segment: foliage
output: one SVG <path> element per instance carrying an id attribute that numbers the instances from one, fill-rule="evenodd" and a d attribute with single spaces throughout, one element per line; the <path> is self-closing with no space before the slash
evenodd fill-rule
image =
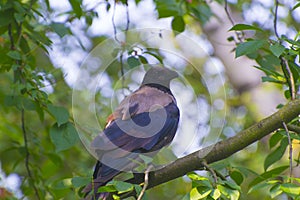
<path id="1" fill-rule="evenodd" d="M 73 34 L 69 28 L 63 24 L 49 21 L 44 21 L 45 10 L 41 10 L 41 5 L 35 1 L 1 1 L 0 6 L 0 12 L 1 18 L 0 27 L 1 31 L 0 42 L 0 49 L 1 55 L 0 67 L 2 84 L 7 86 L 1 88 L 0 92 L 1 98 L 1 112 L 7 114 L 1 116 L 1 138 L 3 145 L 1 145 L 1 158 L 2 166 L 5 171 L 19 173 L 24 177 L 22 187 L 23 195 L 28 197 L 42 199 L 43 196 L 51 196 L 55 198 L 75 196 L 68 190 L 75 187 L 67 183 L 68 178 L 72 178 L 76 173 L 80 173 L 80 170 L 71 172 L 70 168 L 75 169 L 71 166 L 77 165 L 75 160 L 70 162 L 65 163 L 64 159 L 77 154 L 78 150 L 74 150 L 70 152 L 55 153 L 55 152 L 67 150 L 78 144 L 78 136 L 69 113 L 70 107 L 66 108 L 58 105 L 70 105 L 69 100 L 65 98 L 61 101 L 59 96 L 54 95 L 67 88 L 63 80 L 63 77 L 59 69 L 54 69 L 48 59 L 43 59 L 48 57 L 48 49 L 51 48 L 52 43 L 48 36 L 51 32 L 55 33 L 62 38 L 67 35 Z M 74 16 L 76 18 L 85 17 L 80 7 L 82 5 L 77 1 L 70 1 L 74 10 L 69 13 L 69 22 Z M 47 1 L 47 12 L 51 10 Z M 49 143 L 49 136 L 53 144 Z"/>
<path id="2" fill-rule="evenodd" d="M 86 31 L 98 16 L 96 7 L 89 8 L 80 0 L 69 0 L 70 9 L 67 13 L 58 13 L 66 18 L 63 22 L 50 17 L 55 12 L 51 7 L 51 1 L 42 2 L 31 0 L 29 1 L 0 1 L 0 81 L 2 86 L 0 90 L 1 112 L 6 114 L 0 116 L 1 164 L 6 173 L 18 173 L 22 178 L 22 196 L 31 199 L 73 199 L 82 197 L 81 190 L 90 180 L 94 161 L 88 153 L 82 150 L 71 110 L 71 86 L 65 83 L 65 76 L 60 68 L 56 68 L 48 57 L 55 37 L 62 41 L 72 38 L 79 43 L 78 48 L 88 51 L 71 27 L 77 22 L 82 20 Z M 241 153 L 241 157 L 228 158 L 221 162 L 212 164 L 206 170 L 210 174 L 190 172 L 185 179 L 177 180 L 175 186 L 169 185 L 151 189 L 143 199 L 150 199 L 156 195 L 177 199 L 230 199 L 255 198 L 262 195 L 269 199 L 285 197 L 300 199 L 300 178 L 293 175 L 292 169 L 299 165 L 299 157 L 292 157 L 293 146 L 299 150 L 300 133 L 289 128 L 292 125 L 299 127 L 299 118 L 273 133 L 267 138 L 269 147 L 259 148 L 253 153 Z M 258 64 L 254 67 L 264 72 L 262 82 L 276 85 L 288 101 L 299 98 L 300 78 L 300 46 L 299 31 L 293 39 L 286 35 L 279 35 L 276 29 L 270 30 L 259 24 L 234 24 L 229 31 L 234 32 L 237 36 L 228 38 L 235 46 L 235 57 L 247 56 Z M 164 18 L 171 18 L 170 25 L 176 35 L 195 27 L 203 28 L 214 16 L 210 3 L 202 0 L 154 0 L 158 20 Z M 142 64 L 149 64 L 152 59 L 157 63 L 164 63 L 166 59 L 157 49 L 144 48 L 144 44 L 128 45 L 122 44 L 120 48 L 116 48 L 114 54 L 120 57 L 106 73 L 114 84 L 124 73 Z M 129 191 L 141 193 L 143 185 L 137 185 L 113 179 L 109 184 L 100 188 L 101 191 L 114 192 L 114 199 Z M 197 94 L 207 96 L 207 92 L 196 73 L 190 73 L 189 66 L 185 66 L 183 72 Z M 240 129 L 245 128 L 246 120 L 253 121 L 248 110 L 243 122 L 234 113 L 227 122 L 234 127 L 237 122 Z M 282 20 L 294 30 L 299 30 L 299 24 L 288 21 L 294 16 L 289 16 Z M 140 1 L 113 1 L 118 6 L 127 6 L 134 3 L 139 5 Z M 240 12 L 248 2 L 229 5 Z M 225 104 L 233 111 L 244 107 L 242 106 L 230 105 L 235 97 L 230 100 Z M 110 1 L 104 1 L 106 13 L 113 9 Z M 107 36 L 90 38 L 96 45 Z M 299 12 L 299 2 L 289 10 Z M 109 110 L 103 109 L 102 117 L 108 116 Z M 103 104 L 108 99 L 99 94 Z M 234 90 L 230 85 L 226 85 L 226 91 Z M 10 192 L 6 192 L 4 197 L 12 198 Z M 276 10 L 279 5 L 277 3 L 272 9 Z M 274 28 L 279 24 L 274 19 Z M 223 7 L 224 1 L 217 1 Z M 273 17 L 277 17 L 276 11 Z M 252 160 L 252 156 L 258 160 Z"/>

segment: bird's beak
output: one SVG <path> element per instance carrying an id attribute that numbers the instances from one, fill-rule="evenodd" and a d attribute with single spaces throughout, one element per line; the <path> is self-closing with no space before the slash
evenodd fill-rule
<path id="1" fill-rule="evenodd" d="M 177 72 L 167 68 L 165 68 L 167 76 L 171 79 L 168 80 L 176 79 L 175 78 L 179 77 L 179 76 Z"/>
<path id="2" fill-rule="evenodd" d="M 171 75 L 171 79 L 174 79 L 179 77 L 178 73 L 172 70 L 170 70 L 171 74 L 169 75 Z"/>

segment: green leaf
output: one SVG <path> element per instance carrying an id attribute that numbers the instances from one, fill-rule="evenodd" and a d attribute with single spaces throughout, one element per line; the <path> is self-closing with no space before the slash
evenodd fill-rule
<path id="1" fill-rule="evenodd" d="M 269 140 L 269 147 L 272 148 L 277 144 L 278 144 L 278 143 L 283 137 L 283 135 L 278 131 L 274 134 L 273 134 Z"/>
<path id="2" fill-rule="evenodd" d="M 64 23 L 53 23 L 50 25 L 52 28 L 61 38 L 68 34 L 70 34 L 70 32 L 69 28 L 66 27 Z"/>
<path id="3" fill-rule="evenodd" d="M 62 166 L 63 165 L 63 161 L 62 160 L 59 156 L 58 154 L 52 153 L 47 153 L 46 155 L 50 160 L 51 162 L 57 166 Z"/>
<path id="4" fill-rule="evenodd" d="M 102 186 L 98 188 L 98 192 L 116 192 L 117 191 L 114 185 L 111 185 L 107 184 L 109 185 Z"/>
<path id="5" fill-rule="evenodd" d="M 134 56 L 130 56 L 127 60 L 128 65 L 132 68 L 139 66 L 141 64 L 139 60 L 135 57 Z"/>
<path id="6" fill-rule="evenodd" d="M 140 55 L 138 56 L 141 63 L 144 64 L 148 64 L 148 63 L 147 59 L 143 56 Z"/>
<path id="7" fill-rule="evenodd" d="M 296 4 L 292 9 L 292 11 L 300 7 L 300 2 Z"/>
<path id="8" fill-rule="evenodd" d="M 284 46 L 278 43 L 275 44 L 270 46 L 270 49 L 273 54 L 277 57 L 278 57 L 284 52 L 285 48 Z"/>
<path id="9" fill-rule="evenodd" d="M 112 5 L 108 2 L 107 1 L 106 10 L 108 12 L 110 10 L 111 6 Z"/>
<path id="10" fill-rule="evenodd" d="M 191 7 L 191 12 L 194 16 L 195 18 L 199 20 L 202 25 L 205 25 L 209 20 L 212 15 L 213 17 L 213 14 L 209 6 L 205 3 L 201 3 L 194 7 Z"/>
<path id="11" fill-rule="evenodd" d="M 288 89 L 284 91 L 284 95 L 286 99 L 290 99 L 291 98 L 291 94 L 289 89 Z"/>
<path id="12" fill-rule="evenodd" d="M 246 24 L 237 24 L 233 26 L 229 31 L 237 31 L 250 30 L 254 30 L 261 31 L 263 30 L 258 27 Z"/>
<path id="13" fill-rule="evenodd" d="M 261 77 L 262 81 L 262 82 L 266 82 L 279 83 L 280 84 L 284 83 L 284 82 L 275 78 L 267 76 L 263 76 L 265 77 Z"/>
<path id="14" fill-rule="evenodd" d="M 121 199 L 118 195 L 114 194 L 112 195 L 113 199 L 114 200 L 121 200 Z"/>
<path id="15" fill-rule="evenodd" d="M 77 18 L 80 18 L 82 15 L 82 10 L 81 8 L 82 0 L 69 0 L 70 3 L 74 12 L 75 12 Z"/>
<path id="16" fill-rule="evenodd" d="M 36 110 L 36 107 L 35 102 L 30 99 L 26 98 L 22 98 L 22 104 L 24 109 L 27 110 L 31 110 L 29 111 Z"/>
<path id="17" fill-rule="evenodd" d="M 280 189 L 287 194 L 291 195 L 293 197 L 299 196 L 300 194 L 300 186 L 293 183 L 283 183 L 282 185 L 281 183 Z"/>
<path id="18" fill-rule="evenodd" d="M 171 25 L 172 25 L 172 29 L 175 31 L 180 33 L 184 31 L 185 29 L 185 23 L 182 16 L 177 16 L 173 18 Z"/>
<path id="19" fill-rule="evenodd" d="M 228 199 L 234 200 L 238 200 L 240 195 L 240 194 L 238 190 L 233 190 L 222 185 L 217 185 L 217 189 L 222 193 L 220 194 L 226 195 L 224 196 Z"/>
<path id="20" fill-rule="evenodd" d="M 91 182 L 91 178 L 89 177 L 73 177 L 71 181 L 72 185 L 76 188 L 84 186 Z"/>
<path id="21" fill-rule="evenodd" d="M 191 172 L 186 175 L 192 180 L 200 180 L 198 181 L 208 180 L 208 178 L 203 176 L 201 176 L 197 174 L 195 172 Z"/>
<path id="22" fill-rule="evenodd" d="M 22 59 L 21 54 L 17 51 L 9 51 L 7 54 L 8 56 L 16 60 L 21 60 Z"/>
<path id="23" fill-rule="evenodd" d="M 146 51 L 143 53 L 148 54 L 152 56 L 158 60 L 161 64 L 163 64 L 163 60 L 160 56 L 153 52 L 149 51 Z"/>
<path id="24" fill-rule="evenodd" d="M 71 187 L 71 180 L 70 178 L 66 178 L 66 179 L 56 181 L 56 183 L 55 181 L 51 187 L 52 187 L 52 188 L 61 190 L 62 189 L 66 189 Z"/>
<path id="25" fill-rule="evenodd" d="M 244 178 L 242 174 L 238 171 L 237 170 L 233 170 L 232 172 L 231 170 L 229 174 L 230 176 L 236 183 L 236 184 L 241 185 L 242 181 L 243 183 Z"/>
<path id="26" fill-rule="evenodd" d="M 191 198 L 190 199 L 190 194 L 188 192 L 187 194 L 183 196 L 181 200 L 190 200 Z"/>
<path id="27" fill-rule="evenodd" d="M 263 67 L 253 66 L 256 68 L 264 72 L 266 75 L 271 76 L 277 77 L 283 80 L 284 80 L 284 76 L 275 71 L 275 69 Z"/>
<path id="28" fill-rule="evenodd" d="M 238 185 L 234 182 L 230 180 L 226 180 L 224 181 L 220 181 L 223 183 L 229 188 L 233 189 L 234 190 L 240 190 L 241 189 L 239 185 Z"/>
<path id="29" fill-rule="evenodd" d="M 24 21 L 25 20 L 24 15 L 19 13 L 15 13 L 14 16 L 17 22 L 19 23 Z"/>
<path id="30" fill-rule="evenodd" d="M 297 84 L 298 81 L 300 84 L 300 66 L 294 63 L 294 61 L 290 62 L 292 61 L 290 61 L 288 62 L 293 76 L 294 77 L 294 81 L 295 79 Z M 299 52 L 300 54 L 300 51 Z"/>
<path id="31" fill-rule="evenodd" d="M 36 101 L 35 104 L 35 109 L 42 123 L 44 120 L 44 110 L 42 106 L 40 105 L 38 101 Z"/>
<path id="32" fill-rule="evenodd" d="M 255 175 L 258 176 L 258 174 L 254 171 L 247 168 L 240 166 L 239 166 L 235 167 L 235 168 L 240 171 L 243 175 L 247 177 L 247 176 L 251 175 Z"/>
<path id="33" fill-rule="evenodd" d="M 128 0 L 121 0 L 119 1 L 123 3 L 121 4 L 128 5 Z"/>
<path id="34" fill-rule="evenodd" d="M 145 164 L 148 164 L 152 162 L 153 160 L 153 158 L 148 156 L 146 156 L 142 154 L 140 154 L 139 157 L 143 160 Z"/>
<path id="35" fill-rule="evenodd" d="M 22 104 L 22 97 L 20 96 L 14 96 L 8 95 L 10 96 L 5 96 L 4 99 L 4 105 L 7 106 L 15 106 L 21 109 L 23 107 L 19 106 Z"/>
<path id="36" fill-rule="evenodd" d="M 286 170 L 289 166 L 287 165 L 285 166 L 281 166 L 273 169 L 269 171 L 267 171 L 263 173 L 253 180 L 249 185 L 249 187 L 252 187 L 263 181 L 272 177 L 274 177 L 280 174 Z"/>
<path id="37" fill-rule="evenodd" d="M 286 150 L 286 148 L 288 145 L 288 138 L 286 137 L 282 139 L 279 147 L 269 154 L 266 158 L 264 162 L 264 170 L 266 171 L 268 168 L 270 166 L 276 162 L 281 159 L 284 154 Z"/>
<path id="38" fill-rule="evenodd" d="M 53 125 L 50 129 L 50 138 L 52 142 L 55 146 L 56 152 L 59 152 L 70 148 L 76 144 L 79 140 L 78 134 L 72 123 L 69 122 L 60 126 L 57 125 L 57 123 Z"/>
<path id="39" fill-rule="evenodd" d="M 263 40 L 253 40 L 249 41 L 239 44 L 236 49 L 236 58 L 240 57 L 240 56 L 249 54 L 255 52 L 261 48 L 266 42 Z"/>
<path id="40" fill-rule="evenodd" d="M 29 45 L 27 40 L 22 36 L 20 40 L 20 47 L 23 53 L 24 52 L 25 54 L 29 53 L 30 49 Z"/>
<path id="41" fill-rule="evenodd" d="M 274 199 L 276 198 L 274 197 L 276 197 L 282 193 L 282 189 L 281 191 L 280 186 L 279 184 L 275 184 L 275 185 L 271 187 L 269 191 L 270 193 L 271 198 Z"/>
<path id="42" fill-rule="evenodd" d="M 255 185 L 248 190 L 248 194 L 249 193 L 259 190 L 263 190 L 261 189 L 266 190 L 264 189 L 270 185 L 270 184 L 266 182 L 263 182 L 259 183 Z"/>
<path id="43" fill-rule="evenodd" d="M 25 14 L 25 13 L 29 15 L 31 15 L 31 13 L 26 11 L 26 5 L 21 3 L 22 2 L 16 1 L 12 2 L 14 3 L 13 7 L 15 10 L 16 11 L 21 14 Z"/>
<path id="44" fill-rule="evenodd" d="M 268 55 L 261 56 L 256 59 L 257 63 L 259 63 L 259 64 L 263 69 L 267 69 L 273 73 L 276 73 L 276 69 L 277 69 L 279 65 L 280 67 L 280 62 L 281 62 L 279 58 L 278 58 L 272 54 L 266 54 Z M 277 74 L 279 74 L 278 71 Z"/>
<path id="45" fill-rule="evenodd" d="M 141 190 L 142 192 L 142 187 L 140 185 L 136 185 L 135 183 L 134 187 L 134 191 L 135 190 L 137 194 L 140 194 Z"/>
<path id="46" fill-rule="evenodd" d="M 69 113 L 67 109 L 63 107 L 57 106 L 55 106 L 51 104 L 49 104 L 48 107 L 48 109 L 51 115 L 56 119 L 58 126 L 59 126 L 67 122 L 68 122 L 69 118 Z"/>
<path id="47" fill-rule="evenodd" d="M 192 190 L 190 192 L 190 200 L 197 200 L 202 199 L 206 197 L 212 192 L 212 188 L 201 186 L 200 187 L 192 188 Z"/>
<path id="48" fill-rule="evenodd" d="M 219 199 L 221 195 L 221 193 L 219 189 L 213 189 L 213 190 L 210 194 L 211 197 L 215 200 Z"/>
<path id="49" fill-rule="evenodd" d="M 7 10 L 0 10 L 0 27 L 6 26 L 11 23 L 14 18 L 13 17 L 14 10 L 13 9 L 9 9 Z"/>
<path id="50" fill-rule="evenodd" d="M 133 184 L 121 181 L 115 181 L 115 180 L 112 182 L 118 192 L 118 194 L 126 192 L 132 191 L 134 188 Z"/>
<path id="51" fill-rule="evenodd" d="M 298 40 L 296 41 L 288 38 L 287 36 L 283 35 L 282 34 L 282 39 L 287 42 L 293 45 L 300 47 L 300 41 Z"/>
<path id="52" fill-rule="evenodd" d="M 179 16 L 181 11 L 178 2 L 175 0 L 155 0 L 156 6 L 158 12 L 159 18 L 164 18 L 174 16 Z"/>

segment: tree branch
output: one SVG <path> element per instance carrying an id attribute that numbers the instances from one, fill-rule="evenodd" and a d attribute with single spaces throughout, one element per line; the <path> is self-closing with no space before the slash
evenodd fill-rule
<path id="1" fill-rule="evenodd" d="M 287 123 L 298 116 L 300 113 L 300 99 L 298 99 L 290 102 L 278 111 L 270 116 L 266 118 L 244 130 L 240 132 L 235 136 L 207 147 L 181 158 L 177 159 L 176 161 L 165 167 L 156 171 L 150 173 L 149 176 L 148 189 L 161 184 L 177 178 L 182 176 L 189 172 L 196 170 L 203 169 L 203 160 L 205 160 L 208 164 L 216 162 L 227 158 L 228 157 L 241 150 L 281 127 L 283 122 Z M 144 174 L 136 174 L 134 178 L 128 181 L 132 183 L 139 184 L 144 181 Z"/>
<path id="2" fill-rule="evenodd" d="M 294 132 L 298 134 L 300 134 L 300 126 L 295 125 L 291 124 L 287 124 L 287 126 L 289 130 Z"/>

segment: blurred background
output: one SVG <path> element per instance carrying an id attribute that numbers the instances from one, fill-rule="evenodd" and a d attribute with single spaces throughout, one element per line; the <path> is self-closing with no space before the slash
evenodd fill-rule
<path id="1" fill-rule="evenodd" d="M 0 198 L 36 199 L 33 183 L 42 199 L 80 199 L 80 188 L 90 180 L 95 160 L 89 151 L 89 143 L 105 125 L 107 117 L 123 98 L 139 87 L 145 72 L 152 65 L 161 64 L 178 72 L 181 76 L 172 82 L 171 87 L 181 112 L 180 125 L 175 139 L 169 148 L 157 156 L 166 164 L 206 146 L 236 135 L 241 130 L 277 111 L 277 106 L 287 102 L 285 92 L 288 88 L 283 84 L 274 84 L 262 81 L 263 72 L 252 66 L 261 66 L 264 62 L 279 65 L 277 59 L 267 55 L 258 62 L 256 58 L 249 56 L 237 57 L 235 53 L 236 45 L 247 38 L 256 37 L 268 40 L 276 40 L 276 34 L 293 39 L 299 36 L 300 9 L 294 7 L 298 3 L 293 0 L 275 2 L 271 0 L 240 1 L 236 0 L 220 1 L 131 0 L 127 1 L 71 0 L 48 0 L 44 1 L 14 1 L 10 4 L 3 0 L 0 5 L 0 48 L 1 57 L 0 118 Z M 241 169 L 243 178 L 240 199 L 274 199 L 262 189 L 249 191 L 249 184 L 256 176 L 245 171 L 253 171 L 259 174 L 265 171 L 263 163 L 270 151 L 267 137 L 229 158 L 218 163 L 214 167 L 225 173 L 235 171 L 240 165 L 247 169 Z M 192 181 L 187 177 L 182 177 L 149 190 L 147 194 L 148 199 L 184 199 L 192 188 Z M 15 94 L 23 89 L 16 80 L 15 68 L 23 65 L 17 62 L 10 68 L 5 65 L 12 59 L 20 60 L 25 59 L 28 64 L 26 74 L 32 82 L 25 88 L 36 86 L 41 93 L 28 93 L 29 101 Z M 53 125 L 56 121 L 57 125 L 65 124 L 66 141 L 55 142 L 56 133 Z M 242 32 L 229 31 L 234 24 L 250 24 L 264 31 L 260 32 L 253 29 Z M 23 28 L 18 40 L 18 29 L 8 28 L 11 17 Z M 22 50 L 27 48 L 22 58 L 18 59 L 18 55 L 6 53 L 18 50 L 17 44 Z M 284 155 L 282 160 L 275 164 L 288 163 L 288 155 Z M 299 154 L 299 141 L 294 147 L 295 157 Z M 274 32 L 274 18 L 276 9 L 277 32 Z M 10 36 L 16 39 L 14 48 Z M 24 138 L 23 124 L 28 138 Z M 297 177 L 299 167 L 293 171 Z M 33 102 L 37 99 L 43 99 L 37 104 Z M 28 165 L 31 173 L 28 179 Z M 32 10 L 29 14 L 25 13 L 27 9 Z M 206 172 L 198 171 L 203 176 Z M 57 106 L 53 108 L 49 104 Z"/>

